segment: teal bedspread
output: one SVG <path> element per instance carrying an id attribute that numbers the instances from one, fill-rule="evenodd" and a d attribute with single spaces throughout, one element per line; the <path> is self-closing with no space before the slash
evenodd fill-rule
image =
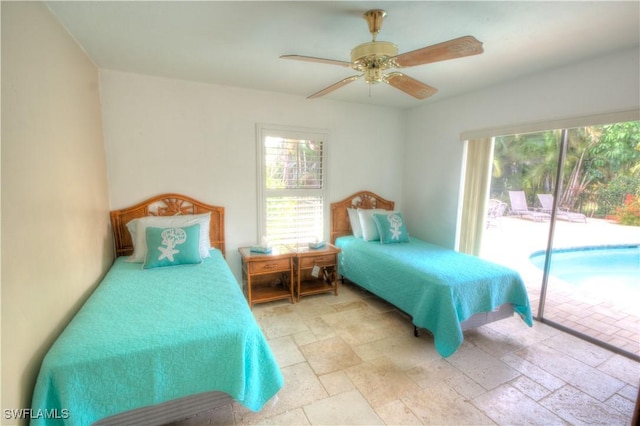
<path id="1" fill-rule="evenodd" d="M 33 413 L 57 413 L 57 417 L 67 417 L 55 421 L 47 420 L 45 415 L 31 420 L 31 425 L 56 424 L 88 425 L 103 418 L 122 412 L 208 391 L 222 391 L 253 411 L 259 410 L 283 385 L 282 375 L 271 351 L 244 298 L 242 292 L 221 253 L 213 248 L 212 256 L 199 265 L 187 265 L 143 270 L 139 264 L 125 262 L 123 257 L 118 258 L 102 282 L 52 346 L 43 361 L 34 392 L 32 406 Z"/>
<path id="2" fill-rule="evenodd" d="M 434 335 L 435 347 L 442 356 L 447 357 L 454 353 L 463 342 L 463 335 L 460 324 L 474 314 L 491 311 L 504 303 L 513 303 L 516 311 L 529 326 L 533 325 L 529 300 L 525 286 L 518 272 L 473 256 L 460 253 L 413 238 L 409 243 L 383 244 L 376 242 L 367 242 L 352 236 L 347 236 L 336 239 L 336 245 L 342 249 L 339 255 L 339 274 L 386 300 L 411 316 L 415 326 L 428 329 Z"/>

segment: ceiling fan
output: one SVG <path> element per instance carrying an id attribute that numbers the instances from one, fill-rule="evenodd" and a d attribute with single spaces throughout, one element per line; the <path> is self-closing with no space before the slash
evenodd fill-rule
<path id="1" fill-rule="evenodd" d="M 399 72 L 384 73 L 384 71 L 393 68 L 402 68 L 420 65 L 479 54 L 483 52 L 482 43 L 472 36 L 465 36 L 398 55 L 398 48 L 395 44 L 385 41 L 377 41 L 376 38 L 381 28 L 386 12 L 380 9 L 366 11 L 363 15 L 367 22 L 372 36 L 372 41 L 358 45 L 351 50 L 351 62 L 298 55 L 282 55 L 280 58 L 323 63 L 348 67 L 360 72 L 361 74 L 351 76 L 337 82 L 309 96 L 308 99 L 320 97 L 363 77 L 366 83 L 371 84 L 384 82 L 418 99 L 424 99 L 435 94 L 437 89 Z"/>

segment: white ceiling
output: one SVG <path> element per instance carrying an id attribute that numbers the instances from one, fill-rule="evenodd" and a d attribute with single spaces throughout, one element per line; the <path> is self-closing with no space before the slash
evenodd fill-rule
<path id="1" fill-rule="evenodd" d="M 484 54 L 403 69 L 404 73 L 439 89 L 437 94 L 425 100 L 417 100 L 385 84 L 369 86 L 361 79 L 325 96 L 333 100 L 406 108 L 417 106 L 515 78 L 640 45 L 640 2 L 528 1 L 365 1 L 256 1 L 85 1 L 51 1 L 45 3 L 100 68 L 306 96 L 355 73 L 350 69 L 333 65 L 278 59 L 282 54 L 295 54 L 349 61 L 352 47 L 372 40 L 362 13 L 369 9 L 380 8 L 388 12 L 377 40 L 394 41 L 401 53 L 466 35 L 473 35 L 484 44 Z"/>

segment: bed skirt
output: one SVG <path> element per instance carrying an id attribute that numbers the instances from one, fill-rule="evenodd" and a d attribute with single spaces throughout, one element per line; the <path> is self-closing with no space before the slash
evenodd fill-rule
<path id="1" fill-rule="evenodd" d="M 510 302 L 502 305 L 490 312 L 485 312 L 474 314 L 460 324 L 462 331 L 473 329 L 490 323 L 514 316 L 514 306 Z"/>

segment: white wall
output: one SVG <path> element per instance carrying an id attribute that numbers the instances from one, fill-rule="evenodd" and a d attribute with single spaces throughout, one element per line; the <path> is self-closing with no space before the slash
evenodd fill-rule
<path id="1" fill-rule="evenodd" d="M 386 198 L 400 201 L 401 195 L 404 138 L 402 112 L 394 109 L 342 103 L 325 100 L 310 100 L 286 95 L 101 70 L 101 88 L 111 209 L 122 208 L 163 192 L 177 192 L 226 208 L 227 260 L 236 277 L 240 278 L 240 262 L 236 248 L 256 243 L 257 236 L 256 147 L 256 123 L 262 123 L 329 129 L 328 172 L 330 201 L 338 201 L 359 190 L 369 189 Z"/>
<path id="2" fill-rule="evenodd" d="M 575 65 L 541 73 L 408 111 L 404 162 L 403 205 L 408 225 L 416 236 L 450 248 L 455 248 L 464 144 L 460 139 L 460 133 L 490 128 L 515 126 L 527 123 L 543 123 L 568 118 L 581 117 L 640 109 L 640 61 L 638 49 L 613 54 Z M 637 120 L 640 114 L 635 114 Z"/>
<path id="3" fill-rule="evenodd" d="M 97 68 L 41 2 L 2 2 L 2 325 L 2 409 L 29 408 L 37 374 L 44 355 L 54 340 L 100 280 L 113 259 L 113 244 L 109 226 L 106 163 L 102 132 Z M 15 420 L 3 417 L 2 424 L 14 424 Z"/>

